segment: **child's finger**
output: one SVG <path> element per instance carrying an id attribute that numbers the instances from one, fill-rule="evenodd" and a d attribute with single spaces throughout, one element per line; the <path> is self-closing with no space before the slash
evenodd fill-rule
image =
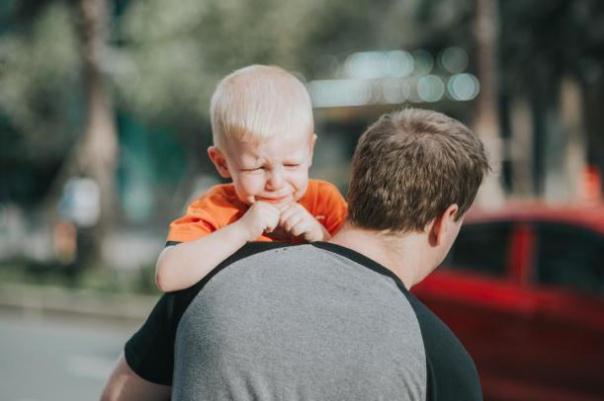
<path id="1" fill-rule="evenodd" d="M 283 224 L 288 220 L 292 218 L 292 216 L 296 215 L 300 213 L 300 210 L 295 206 L 290 206 L 282 211 L 280 215 L 280 220 L 282 225 Z"/>
<path id="2" fill-rule="evenodd" d="M 268 226 L 269 226 L 271 231 L 272 231 L 279 225 L 280 219 L 280 213 L 278 209 L 273 207 L 267 212 L 269 213 L 268 217 L 269 221 Z"/>
<path id="3" fill-rule="evenodd" d="M 279 217 L 281 220 L 282 221 L 284 220 L 284 216 L 288 216 L 292 213 L 294 208 L 292 208 L 290 204 L 286 204 L 288 205 L 279 205 Z"/>
<path id="4" fill-rule="evenodd" d="M 282 213 L 289 209 L 294 205 L 297 204 L 294 202 L 292 203 L 288 203 L 278 204 L 274 206 L 280 211 L 278 212 Z"/>
<path id="5" fill-rule="evenodd" d="M 304 221 L 300 221 L 292 227 L 291 231 L 290 231 L 292 235 L 297 236 L 307 233 L 310 229 L 309 225 Z"/>
<path id="6" fill-rule="evenodd" d="M 287 225 L 288 223 L 291 228 L 292 223 L 292 219 L 297 219 L 297 216 L 299 216 L 299 211 L 295 208 L 289 208 L 284 211 L 284 212 L 280 214 L 279 220 L 282 225 Z"/>
<path id="7" fill-rule="evenodd" d="M 296 210 L 292 208 L 288 208 L 290 209 L 287 209 L 281 213 L 279 219 L 281 224 L 287 224 L 285 223 L 293 217 L 296 213 Z"/>
<path id="8" fill-rule="evenodd" d="M 287 231 L 292 232 L 296 226 L 298 226 L 305 221 L 304 216 L 300 214 L 293 214 L 285 223 L 284 225 Z M 299 234 L 294 234 L 297 235 Z"/>
<path id="9" fill-rule="evenodd" d="M 274 218 L 268 222 L 267 227 L 265 231 L 268 233 L 274 231 L 277 226 L 279 221 L 278 218 Z"/>

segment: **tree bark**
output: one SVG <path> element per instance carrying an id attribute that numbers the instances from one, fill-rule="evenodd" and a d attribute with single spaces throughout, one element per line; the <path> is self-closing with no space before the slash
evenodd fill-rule
<path id="1" fill-rule="evenodd" d="M 498 85 L 497 50 L 498 16 L 496 0 L 476 0 L 476 15 L 474 30 L 476 41 L 477 72 L 481 87 L 480 93 L 477 99 L 477 105 L 473 128 L 483 141 L 487 150 L 494 172 L 486 177 L 477 197 L 477 203 L 482 207 L 493 207 L 498 206 L 505 200 L 500 179 L 501 163 L 503 150 L 500 132 L 500 126 L 498 106 Z"/>
<path id="2" fill-rule="evenodd" d="M 515 197 L 528 198 L 535 196 L 535 185 L 533 179 L 534 177 L 532 171 L 534 163 L 533 159 L 534 151 L 534 140 L 533 129 L 534 125 L 532 111 L 529 101 L 522 97 L 513 98 L 511 110 L 511 142 L 509 147 L 510 151 L 509 155 L 512 166 L 512 192 Z"/>
<path id="3" fill-rule="evenodd" d="M 587 196 L 584 185 L 583 178 L 587 166 L 586 153 L 586 141 L 583 120 L 583 110 L 581 92 L 578 84 L 572 78 L 564 77 L 560 86 L 559 91 L 558 109 L 555 115 L 555 122 L 550 130 L 546 156 L 545 198 L 554 202 L 569 202 L 585 200 Z"/>
<path id="4" fill-rule="evenodd" d="M 117 131 L 114 112 L 103 69 L 106 50 L 108 13 L 106 0 L 78 0 L 78 11 L 79 19 L 78 30 L 81 41 L 83 80 L 86 103 L 86 112 L 83 137 L 76 150 L 76 156 L 78 168 L 83 174 L 95 180 L 100 190 L 100 213 L 99 220 L 95 228 L 94 242 L 97 256 L 100 256 L 100 247 L 104 239 L 114 222 L 116 201 L 115 184 L 115 173 L 117 165 L 118 145 Z"/>

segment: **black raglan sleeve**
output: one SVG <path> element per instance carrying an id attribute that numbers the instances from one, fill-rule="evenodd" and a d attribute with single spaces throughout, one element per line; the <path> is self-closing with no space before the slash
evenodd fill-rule
<path id="1" fill-rule="evenodd" d="M 125 358 L 130 368 L 143 379 L 158 384 L 170 385 L 172 381 L 175 331 L 177 324 L 175 311 L 177 303 L 177 296 L 173 292 L 162 296 L 143 325 L 127 342 L 125 346 Z"/>
<path id="2" fill-rule="evenodd" d="M 172 381 L 174 365 L 174 345 L 179 321 L 191 302 L 211 278 L 221 270 L 239 259 L 264 251 L 288 245 L 284 243 L 253 242 L 247 244 L 228 258 L 197 284 L 187 289 L 171 293 L 164 294 L 159 300 L 143 325 L 127 342 L 125 346 L 125 357 L 129 366 L 137 375 L 146 380 L 158 384 L 171 385 Z"/>
<path id="3" fill-rule="evenodd" d="M 449 328 L 420 301 L 413 294 L 407 293 L 407 297 L 418 318 L 426 352 L 428 372 L 428 400 L 435 401 L 482 401 L 483 397 L 477 370 L 471 357 L 458 339 Z"/>

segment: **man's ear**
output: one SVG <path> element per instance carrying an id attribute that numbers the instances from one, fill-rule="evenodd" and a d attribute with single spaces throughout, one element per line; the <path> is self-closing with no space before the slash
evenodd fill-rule
<path id="1" fill-rule="evenodd" d="M 459 208 L 457 204 L 452 204 L 440 215 L 435 218 L 428 226 L 429 243 L 433 246 L 437 246 L 443 243 L 443 242 L 456 228 L 456 219 Z"/>
<path id="2" fill-rule="evenodd" d="M 228 167 L 226 158 L 222 151 L 215 146 L 210 146 L 207 150 L 208 156 L 214 165 L 217 171 L 222 178 L 230 178 L 231 176 Z"/>

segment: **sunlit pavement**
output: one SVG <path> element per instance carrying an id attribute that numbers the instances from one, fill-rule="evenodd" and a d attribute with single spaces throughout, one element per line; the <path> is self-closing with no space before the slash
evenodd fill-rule
<path id="1" fill-rule="evenodd" d="M 102 388 L 125 341 L 138 326 L 135 322 L 119 323 L 103 320 L 54 317 L 33 313 L 17 313 L 0 310 L 0 401 L 79 401 L 98 400 Z"/>

